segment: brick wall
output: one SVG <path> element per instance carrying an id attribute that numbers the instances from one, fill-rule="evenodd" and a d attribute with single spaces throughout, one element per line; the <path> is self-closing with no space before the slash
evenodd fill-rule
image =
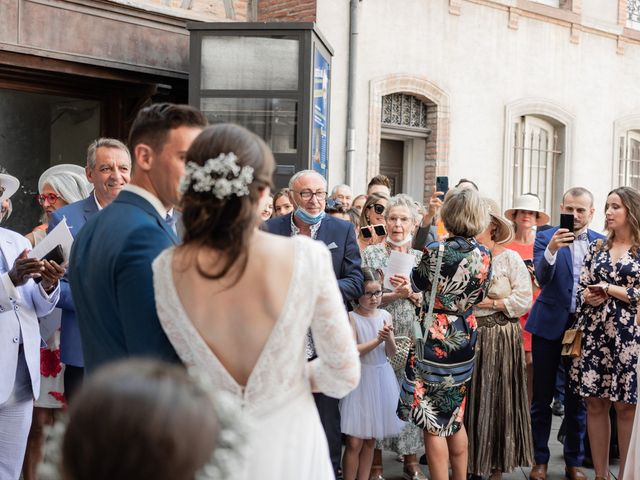
<path id="1" fill-rule="evenodd" d="M 316 0 L 258 0 L 258 6 L 257 11 L 258 17 L 258 21 L 277 21 L 314 22 L 316 19 Z"/>

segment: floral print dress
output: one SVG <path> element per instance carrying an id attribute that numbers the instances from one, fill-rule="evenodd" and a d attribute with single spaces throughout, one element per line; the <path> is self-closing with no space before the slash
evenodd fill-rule
<path id="1" fill-rule="evenodd" d="M 454 365 L 470 362 L 472 372 L 477 324 L 471 309 L 485 297 L 491 281 L 491 253 L 473 239 L 454 237 L 445 241 L 442 263 L 438 278 L 437 291 L 434 306 L 435 319 L 428 332 L 425 332 L 424 359 L 443 367 L 443 371 Z M 471 375 L 463 382 L 455 382 L 452 377 L 445 376 L 440 382 L 427 381 L 413 349 L 410 352 L 397 412 L 400 418 L 415 423 L 431 434 L 441 436 L 450 436 L 459 431 L 462 425 L 467 388 Z M 432 243 L 426 248 L 419 265 L 411 274 L 414 287 L 425 292 L 425 302 L 423 308 L 427 309 L 432 280 L 435 274 L 439 243 Z"/>
<path id="2" fill-rule="evenodd" d="M 389 312 L 392 316 L 395 336 L 413 337 L 413 324 L 418 318 L 415 305 L 407 299 L 398 299 L 381 306 L 380 308 Z M 400 455 L 408 455 L 417 453 L 423 446 L 423 437 L 422 430 L 410 423 L 406 423 L 399 436 L 376 442 L 376 448 L 383 448 L 391 450 Z M 370 267 L 376 269 L 386 269 L 390 253 L 384 243 L 366 247 L 362 253 L 362 266 Z M 422 252 L 410 248 L 409 253 L 415 256 L 415 265 L 418 265 L 422 256 Z M 404 376 L 404 372 L 401 370 L 394 372 L 400 386 Z M 386 289 L 385 293 L 390 292 Z"/>
<path id="3" fill-rule="evenodd" d="M 633 404 L 637 404 L 638 381 L 636 367 L 640 353 L 640 327 L 634 322 L 640 298 L 640 254 L 628 251 L 613 265 L 609 250 L 599 240 L 590 244 L 583 266 L 577 291 L 577 326 L 583 333 L 581 355 L 573 360 L 570 372 L 570 386 L 582 397 L 596 397 Z M 601 282 L 626 287 L 630 303 L 610 297 L 600 306 L 594 307 L 582 302 L 582 295 L 586 287 Z"/>

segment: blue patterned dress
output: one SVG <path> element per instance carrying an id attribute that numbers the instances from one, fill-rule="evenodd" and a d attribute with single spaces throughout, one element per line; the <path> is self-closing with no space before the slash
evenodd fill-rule
<path id="1" fill-rule="evenodd" d="M 582 397 L 596 397 L 633 404 L 637 403 L 638 384 L 636 367 L 640 353 L 640 327 L 634 322 L 640 299 L 640 254 L 627 251 L 613 266 L 609 250 L 597 240 L 590 245 L 582 269 L 577 294 L 576 326 L 583 332 L 581 356 L 574 358 L 570 372 L 570 386 Z M 594 307 L 582 302 L 582 295 L 586 286 L 604 282 L 626 288 L 630 303 L 610 297 L 600 306 Z"/>
<path id="2" fill-rule="evenodd" d="M 484 298 L 490 285 L 491 273 L 491 253 L 473 239 L 454 237 L 446 240 L 434 307 L 435 319 L 425 339 L 424 358 L 445 366 L 473 360 L 477 325 L 471 309 Z M 441 436 L 450 436 L 460 430 L 463 420 L 468 381 L 461 384 L 452 384 L 446 380 L 438 384 L 424 382 L 417 368 L 415 353 L 411 349 L 405 372 L 406 379 L 401 392 L 397 413 L 401 419 L 415 423 L 431 434 Z M 412 279 L 415 287 L 424 292 L 426 311 L 438 254 L 438 243 L 432 243 L 426 248 L 419 265 L 413 270 Z"/>

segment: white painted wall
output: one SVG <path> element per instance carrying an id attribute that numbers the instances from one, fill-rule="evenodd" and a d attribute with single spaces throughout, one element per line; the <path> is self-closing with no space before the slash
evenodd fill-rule
<path id="1" fill-rule="evenodd" d="M 505 105 L 524 98 L 543 98 L 560 106 L 575 117 L 575 139 L 568 184 L 584 186 L 594 191 L 600 226 L 605 195 L 612 187 L 613 140 L 613 122 L 626 115 L 640 112 L 640 45 L 627 45 L 623 55 L 616 54 L 616 40 L 582 32 L 578 44 L 571 43 L 569 29 L 551 23 L 520 17 L 518 30 L 509 29 L 507 12 L 463 1 L 460 16 L 449 15 L 448 0 L 363 0 L 360 4 L 360 26 L 356 101 L 357 137 L 357 160 L 353 184 L 355 192 L 364 191 L 368 128 L 369 82 L 373 78 L 400 73 L 426 77 L 450 95 L 451 107 L 449 174 L 454 184 L 462 175 L 476 180 L 482 190 L 499 200 L 501 196 Z M 330 184 L 340 183 L 344 179 L 349 12 L 347 0 L 318 0 L 318 25 L 334 48 L 331 115 Z M 590 17 L 600 16 L 602 22 L 612 24 L 617 16 L 617 2 L 584 0 L 583 12 Z"/>

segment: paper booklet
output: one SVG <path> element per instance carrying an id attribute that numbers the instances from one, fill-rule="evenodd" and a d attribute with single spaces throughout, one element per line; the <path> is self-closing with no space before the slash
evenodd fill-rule
<path id="1" fill-rule="evenodd" d="M 403 274 L 409 276 L 415 264 L 415 256 L 411 254 L 398 252 L 399 251 L 391 251 L 388 260 L 387 266 L 384 270 L 384 288 L 391 290 L 396 288 L 389 282 L 389 278 L 393 275 L 398 274 Z"/>
<path id="2" fill-rule="evenodd" d="M 64 217 L 53 230 L 29 252 L 28 257 L 41 259 L 58 245 L 61 245 L 64 257 L 64 264 L 68 263 L 73 242 L 73 237 Z"/>

